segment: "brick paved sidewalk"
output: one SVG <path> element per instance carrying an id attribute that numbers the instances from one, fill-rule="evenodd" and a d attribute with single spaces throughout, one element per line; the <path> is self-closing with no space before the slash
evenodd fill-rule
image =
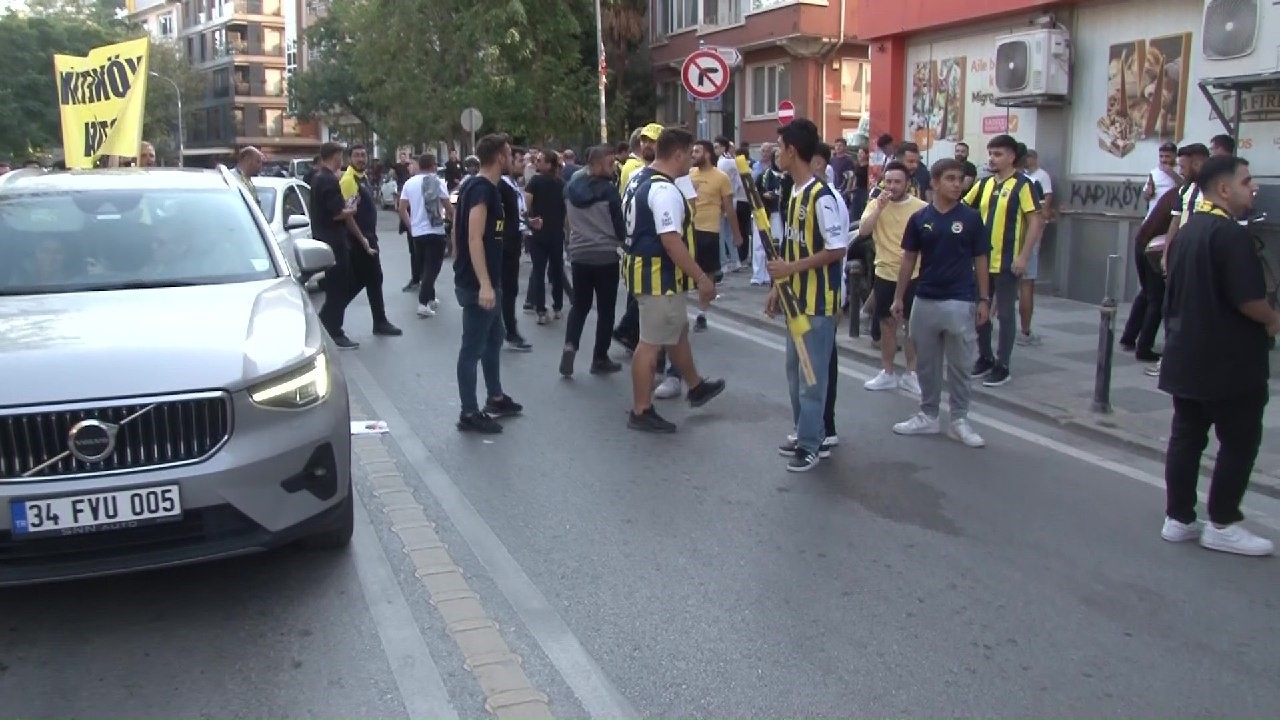
<path id="1" fill-rule="evenodd" d="M 1122 444 L 1147 457 L 1164 458 L 1172 414 L 1170 398 L 1156 388 L 1156 380 L 1142 373 L 1147 366 L 1116 347 L 1111 394 L 1112 414 L 1098 414 L 1091 411 L 1098 340 L 1099 314 L 1097 306 L 1038 294 L 1032 328 L 1043 340 L 1042 346 L 1015 346 L 1012 364 L 1013 381 L 1000 388 L 986 388 L 975 382 L 974 401 L 1047 419 L 1086 434 Z M 1280 352 L 1272 352 L 1272 398 L 1265 415 L 1263 445 L 1253 478 L 1258 490 L 1280 498 L 1280 404 L 1275 396 L 1280 385 Z M 749 272 L 726 274 L 719 299 L 712 306 L 714 312 L 723 312 L 737 320 L 782 329 L 782 320 L 771 321 L 762 314 L 767 288 L 749 286 Z M 844 319 L 837 339 L 844 355 L 879 368 L 879 354 L 866 334 L 856 339 L 848 336 L 849 319 Z M 1117 318 L 1117 339 L 1130 310 L 1127 304 L 1121 306 Z M 1207 458 L 1216 453 L 1216 439 L 1211 439 Z"/>

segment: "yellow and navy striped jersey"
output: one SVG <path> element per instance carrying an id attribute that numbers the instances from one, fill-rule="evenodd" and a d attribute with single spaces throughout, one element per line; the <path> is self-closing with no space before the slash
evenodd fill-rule
<path id="1" fill-rule="evenodd" d="M 1040 211 L 1040 202 L 1035 191 L 1033 181 L 1021 172 L 1016 172 L 1003 181 L 994 176 L 984 178 L 971 187 L 963 199 L 964 203 L 979 211 L 991 243 L 990 270 L 993 274 L 1010 270 L 1014 260 L 1023 249 L 1029 224 L 1029 215 Z"/>
<path id="2" fill-rule="evenodd" d="M 623 208 L 627 233 L 626 252 L 623 261 L 623 277 L 628 290 L 635 295 L 667 295 L 687 292 L 695 286 L 694 279 L 683 272 L 669 256 L 661 241 L 662 234 L 679 231 L 692 257 L 695 251 L 692 208 L 671 177 L 652 168 L 643 168 L 628 182 L 623 195 Z"/>
<path id="3" fill-rule="evenodd" d="M 821 179 L 815 178 L 804 187 L 794 189 L 788 200 L 782 254 L 785 261 L 795 263 L 827 249 L 827 232 L 824 228 L 818 205 L 823 198 L 837 199 L 831 188 Z M 833 262 L 827 265 L 792 275 L 787 281 L 804 314 L 816 316 L 833 316 L 838 314 L 841 305 L 842 263 Z M 847 233 L 848 220 L 847 211 L 843 221 Z"/>
<path id="4" fill-rule="evenodd" d="M 1184 222 L 1191 213 L 1203 211 L 1205 203 L 1202 199 L 1202 194 L 1197 182 L 1188 182 L 1178 190 L 1180 199 L 1177 205 L 1171 214 L 1182 218 Z"/>

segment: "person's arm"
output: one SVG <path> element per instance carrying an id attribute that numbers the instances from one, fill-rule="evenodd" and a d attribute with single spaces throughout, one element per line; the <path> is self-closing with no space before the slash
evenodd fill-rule
<path id="1" fill-rule="evenodd" d="M 983 184 L 975 181 L 973 185 L 969 187 L 962 199 L 962 203 L 971 207 L 977 209 L 979 202 L 981 189 Z"/>
<path id="2" fill-rule="evenodd" d="M 1280 328 L 1280 315 L 1272 308 L 1267 300 L 1267 291 L 1265 277 L 1252 239 L 1247 232 L 1237 226 L 1216 231 L 1211 240 L 1211 257 L 1217 285 L 1223 289 L 1229 302 L 1243 315 L 1266 328 L 1269 335 L 1275 336 Z"/>
<path id="3" fill-rule="evenodd" d="M 625 244 L 626 238 L 626 228 L 624 212 L 622 206 L 621 197 L 616 194 L 610 193 L 607 199 L 609 207 L 609 212 L 615 234 L 616 240 L 621 244 Z"/>
<path id="4" fill-rule="evenodd" d="M 888 196 L 883 194 L 868 202 L 861 217 L 858 232 L 858 238 L 864 238 L 872 236 L 880 215 L 884 208 L 888 203 Z"/>
<path id="5" fill-rule="evenodd" d="M 1148 173 L 1143 190 L 1143 197 L 1149 202 L 1154 198 L 1156 189 L 1153 173 Z"/>
<path id="6" fill-rule="evenodd" d="M 412 236 L 412 227 L 410 210 L 411 206 L 406 192 L 407 186 L 407 181 L 405 186 L 401 191 L 397 209 L 402 222 Z"/>
<path id="7" fill-rule="evenodd" d="M 675 185 L 670 183 L 655 183 L 649 187 L 648 201 L 662 245 L 668 256 L 685 274 L 700 280 L 706 277 L 689 251 L 683 236 L 683 221 L 686 208 L 684 196 Z"/>
<path id="8" fill-rule="evenodd" d="M 350 208 L 350 212 L 345 215 L 344 222 L 349 233 L 358 240 L 367 253 L 373 254 L 373 249 L 356 223 L 354 214 L 355 206 L 351 204 L 352 198 L 358 198 L 358 185 L 353 175 L 346 173 L 341 178 L 339 182 L 339 188 L 345 207 Z"/>
<path id="9" fill-rule="evenodd" d="M 1041 201 L 1042 211 L 1046 218 L 1046 222 L 1055 216 L 1055 212 L 1053 203 L 1054 199 L 1054 192 L 1051 178 L 1047 172 L 1044 172 L 1041 182 L 1042 197 Z"/>
<path id="10" fill-rule="evenodd" d="M 905 225 L 901 245 L 903 249 L 903 255 L 897 280 L 891 312 L 896 317 L 900 314 L 905 298 L 905 293 L 910 283 L 918 261 L 921 244 L 917 225 L 918 219 L 913 215 Z"/>
<path id="11" fill-rule="evenodd" d="M 1192 209 L 1187 207 L 1180 190 L 1175 189 L 1168 192 L 1178 193 L 1178 201 L 1170 212 L 1172 218 L 1166 235 L 1166 239 L 1161 258 L 1161 267 L 1166 273 L 1169 251 L 1173 244 L 1177 232 Z"/>
<path id="12" fill-rule="evenodd" d="M 1017 199 L 1019 210 L 1023 214 L 1028 225 L 1022 251 L 1014 260 L 1013 268 L 1015 275 L 1022 276 L 1025 271 L 1032 253 L 1042 237 L 1045 223 L 1045 217 L 1040 207 L 1039 200 L 1030 180 L 1021 183 Z"/>
<path id="13" fill-rule="evenodd" d="M 469 227 L 467 240 L 472 268 L 480 285 L 481 291 L 493 292 L 484 245 L 488 211 L 488 203 L 478 202 L 471 207 L 468 216 Z"/>

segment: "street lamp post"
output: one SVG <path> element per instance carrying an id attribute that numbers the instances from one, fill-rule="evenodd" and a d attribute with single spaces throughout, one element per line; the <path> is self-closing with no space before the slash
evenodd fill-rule
<path id="1" fill-rule="evenodd" d="M 605 48 L 603 42 L 601 0 L 595 0 L 596 28 L 598 56 L 598 85 L 599 101 L 600 141 L 603 145 L 608 142 L 606 100 L 606 85 L 607 81 Z"/>
<path id="2" fill-rule="evenodd" d="M 177 112 L 177 139 L 179 159 L 179 167 L 185 167 L 185 151 L 183 125 L 182 97 L 181 90 L 175 81 L 154 71 L 149 71 L 151 76 L 169 83 L 175 91 Z"/>

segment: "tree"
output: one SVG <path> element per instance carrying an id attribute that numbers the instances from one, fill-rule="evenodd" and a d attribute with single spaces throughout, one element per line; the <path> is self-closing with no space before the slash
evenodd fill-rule
<path id="1" fill-rule="evenodd" d="M 294 74 L 289 81 L 288 89 L 293 112 L 302 119 L 317 119 L 338 114 L 349 114 L 380 135 L 385 134 L 384 122 L 385 110 L 377 104 L 377 98 L 366 91 L 355 71 L 356 56 L 352 25 L 349 15 L 351 6 L 345 3 L 334 3 L 330 8 L 329 13 L 309 28 L 304 41 L 312 56 L 305 69 Z"/>
<path id="2" fill-rule="evenodd" d="M 185 128 L 190 128 L 196 102 L 205 95 L 207 84 L 206 76 L 191 66 L 180 47 L 172 43 L 153 40 L 150 46 L 149 69 L 161 77 L 150 77 L 148 81 L 143 133 L 145 139 L 154 145 L 158 155 L 164 158 L 176 159 L 178 155 L 177 130 L 177 115 L 178 99 L 175 94 L 174 84 L 180 90 L 183 103 L 183 122 Z"/>

